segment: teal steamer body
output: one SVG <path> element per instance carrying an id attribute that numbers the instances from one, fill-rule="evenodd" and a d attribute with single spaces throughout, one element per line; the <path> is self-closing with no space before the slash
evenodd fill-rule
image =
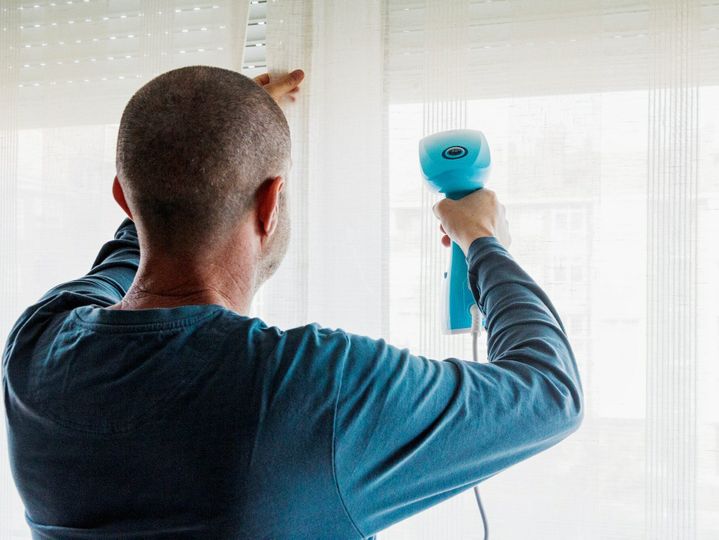
<path id="1" fill-rule="evenodd" d="M 483 188 L 490 171 L 491 160 L 489 147 L 486 139 L 482 132 L 475 130 L 459 129 L 436 133 L 423 138 L 419 143 L 419 156 L 422 173 L 429 187 L 451 199 L 457 200 L 479 189 Z M 470 332 L 473 327 L 472 310 L 477 308 L 469 286 L 467 262 L 463 251 L 456 243 L 452 242 L 449 268 L 444 276 L 442 322 L 444 332 L 450 334 Z"/>

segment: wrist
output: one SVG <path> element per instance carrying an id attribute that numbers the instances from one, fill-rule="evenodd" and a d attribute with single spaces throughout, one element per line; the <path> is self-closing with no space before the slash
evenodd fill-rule
<path id="1" fill-rule="evenodd" d="M 468 255 L 469 249 L 474 241 L 480 238 L 494 238 L 495 236 L 491 231 L 487 230 L 481 230 L 477 231 L 471 235 L 468 235 L 460 242 L 460 246 L 464 252 L 466 257 Z"/>

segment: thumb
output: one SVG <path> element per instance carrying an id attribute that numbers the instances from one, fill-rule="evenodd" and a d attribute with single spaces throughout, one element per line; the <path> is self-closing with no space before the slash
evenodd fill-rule
<path id="1" fill-rule="evenodd" d="M 451 200 L 444 198 L 435 203 L 432 207 L 433 212 L 436 217 L 441 220 L 441 219 L 444 214 L 444 209 L 447 205 L 451 203 Z"/>

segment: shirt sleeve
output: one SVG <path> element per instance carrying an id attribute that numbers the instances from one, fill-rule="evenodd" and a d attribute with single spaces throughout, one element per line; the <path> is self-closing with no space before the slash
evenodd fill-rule
<path id="1" fill-rule="evenodd" d="M 547 296 L 494 238 L 478 238 L 470 247 L 467 258 L 472 292 L 486 318 L 489 363 L 477 363 L 454 358 L 438 360 L 413 355 L 406 349 L 398 349 L 381 340 L 348 334 L 349 346 L 336 403 L 334 442 L 334 462 L 337 487 L 349 515 L 360 534 L 368 536 L 471 487 L 511 465 L 554 445 L 579 427 L 582 415 L 582 390 L 574 357 L 562 324 Z"/>
<path id="2" fill-rule="evenodd" d="M 130 219 L 126 218 L 121 224 L 115 233 L 114 238 L 103 245 L 90 270 L 86 275 L 77 279 L 58 285 L 43 295 L 39 303 L 59 295 L 65 292 L 83 296 L 101 305 L 111 305 L 118 302 L 124 297 L 133 281 L 139 265 L 140 251 L 136 227 Z"/>

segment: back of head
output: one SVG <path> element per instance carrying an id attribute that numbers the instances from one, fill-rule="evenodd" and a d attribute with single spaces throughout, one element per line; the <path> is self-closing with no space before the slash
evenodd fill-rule
<path id="1" fill-rule="evenodd" d="M 191 252 L 203 248 L 203 244 L 223 239 L 253 205 L 255 193 L 265 180 L 286 174 L 290 158 L 290 133 L 284 114 L 268 93 L 252 80 L 234 71 L 208 66 L 193 66 L 173 70 L 156 77 L 137 91 L 127 104 L 121 119 L 117 144 L 117 175 L 136 222 L 141 223 L 147 240 L 153 247 L 171 253 Z"/>

